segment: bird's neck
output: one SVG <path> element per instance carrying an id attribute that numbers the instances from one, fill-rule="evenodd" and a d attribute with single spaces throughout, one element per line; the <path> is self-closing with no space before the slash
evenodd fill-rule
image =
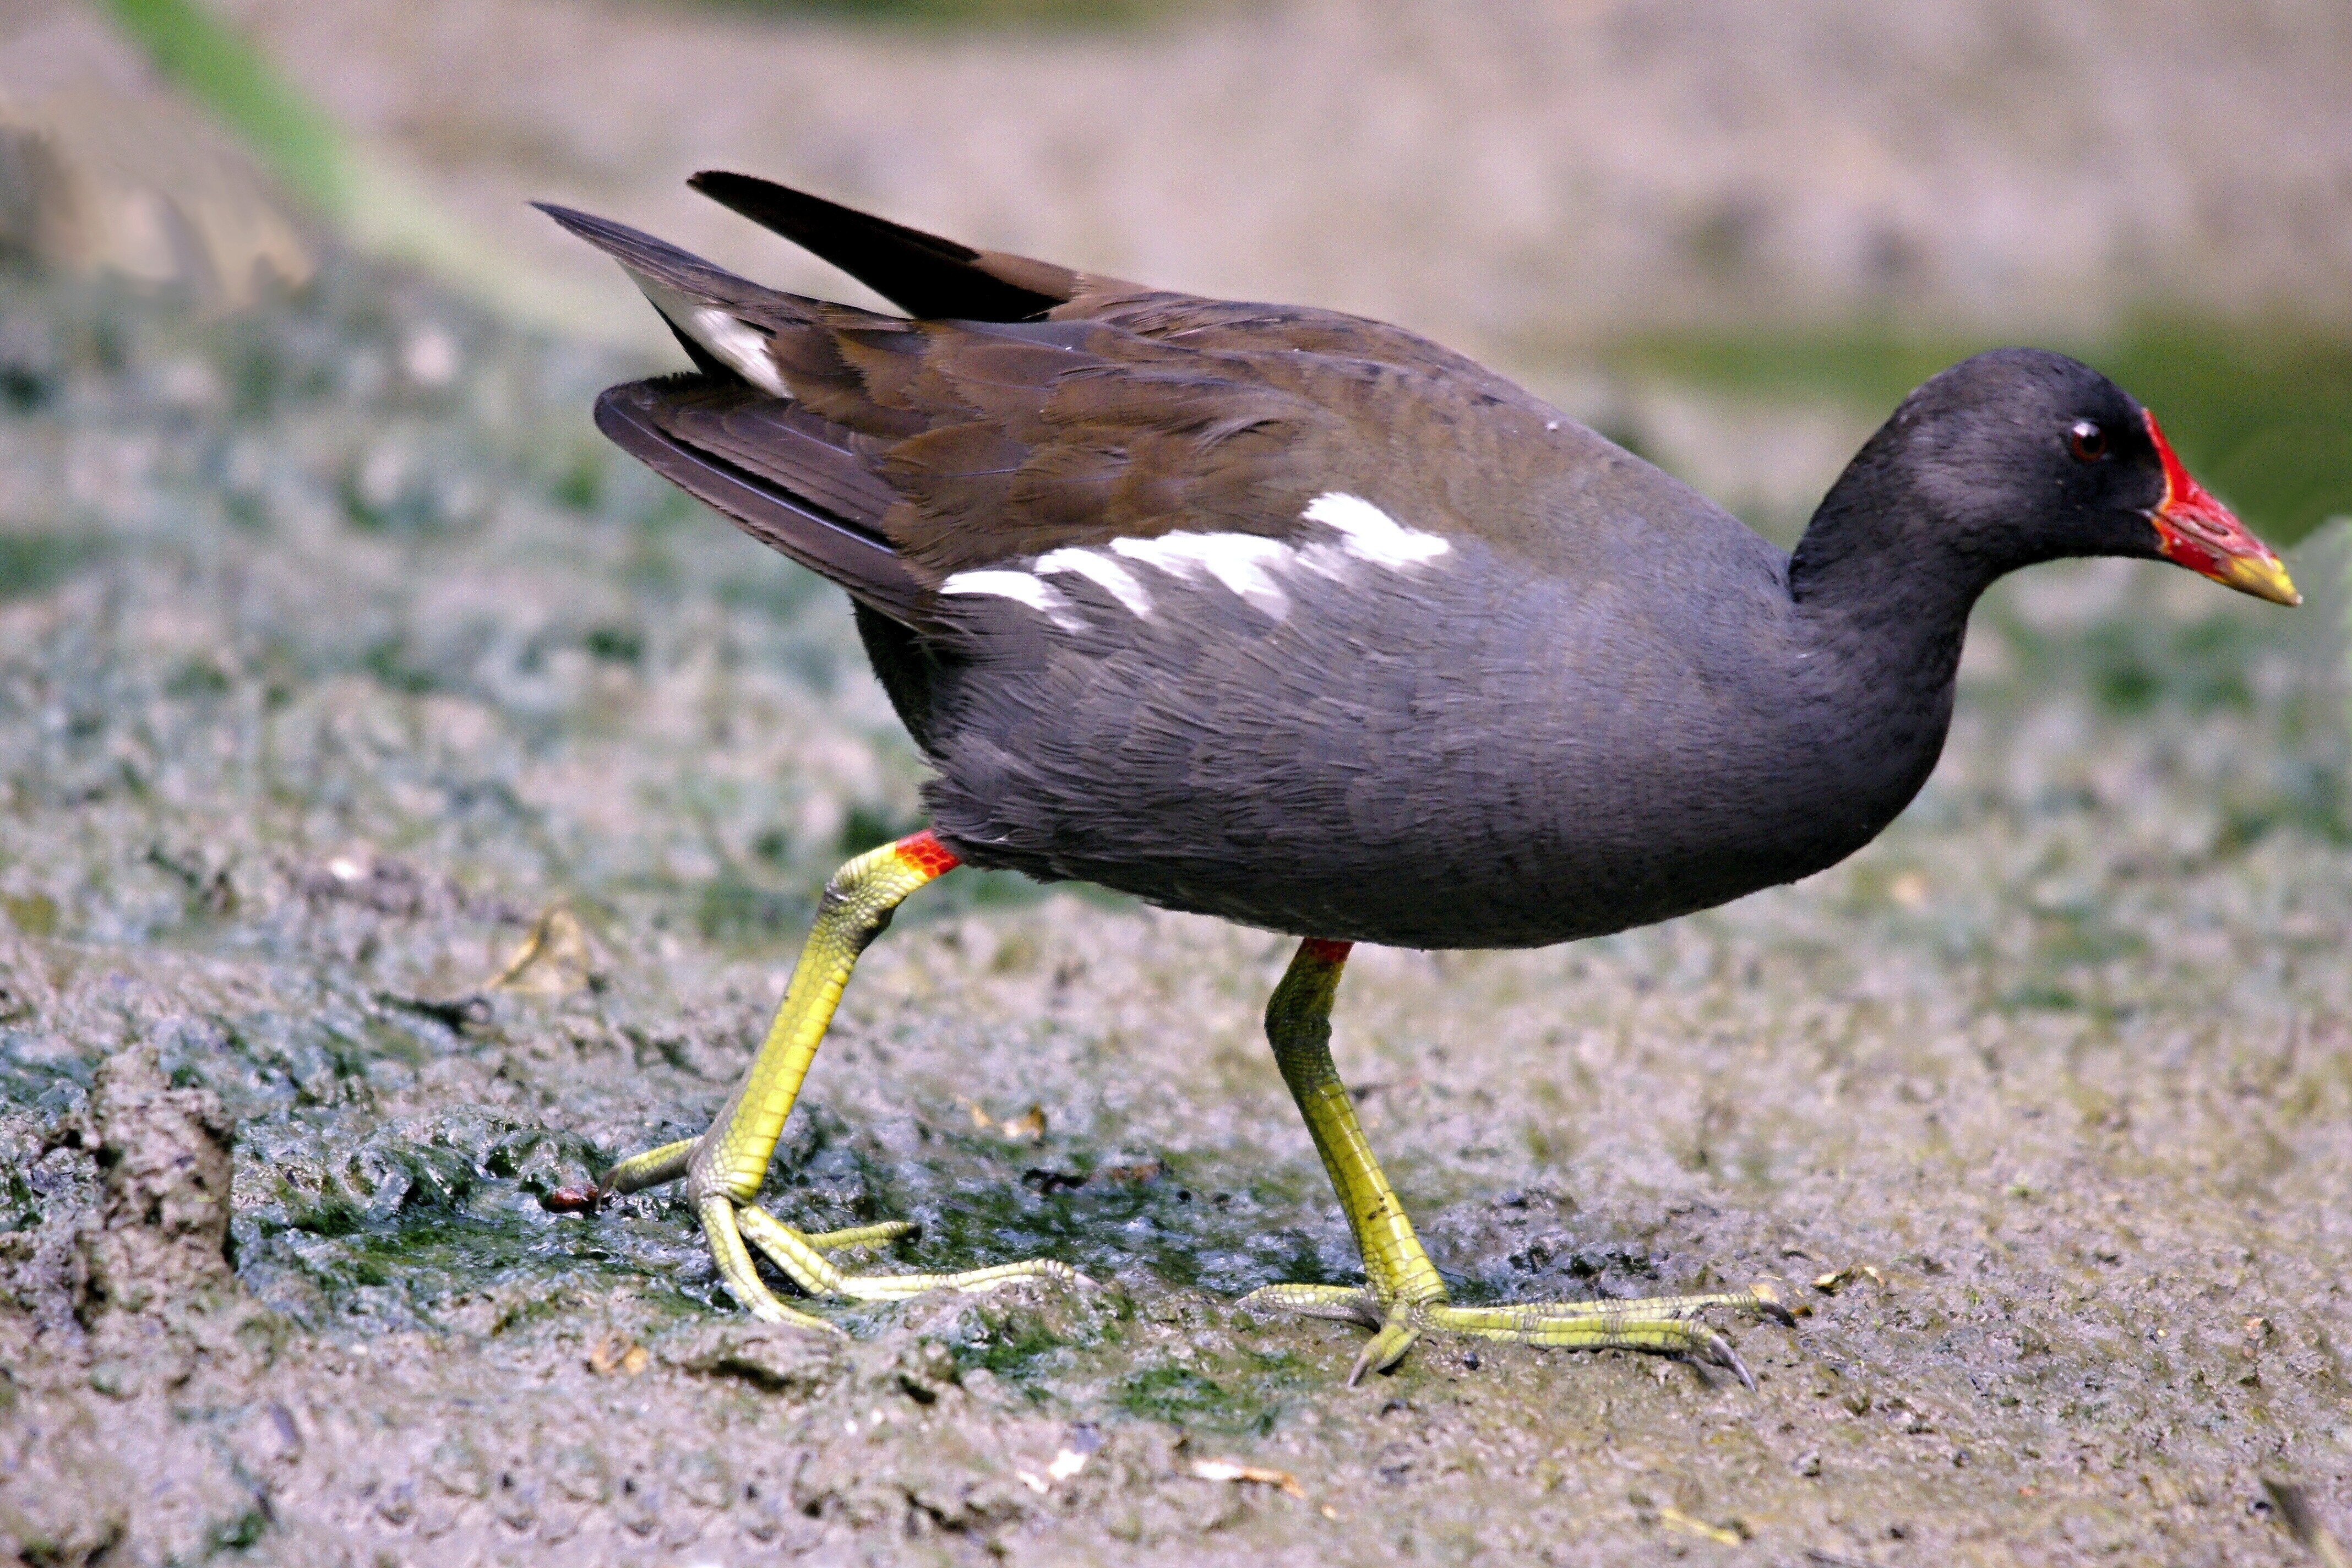
<path id="1" fill-rule="evenodd" d="M 2004 565 L 1978 559 L 1955 543 L 1966 531 L 1947 527 L 1923 498 L 1883 482 L 1858 463 L 1823 501 L 1789 563 L 1801 649 L 1798 700 L 1814 714 L 1814 731 L 1831 738 L 1843 813 L 1836 820 L 1836 852 L 1842 854 L 1874 837 L 1917 794 L 1939 758 L 1951 719 L 1961 645 L 1970 608 Z"/>
<path id="2" fill-rule="evenodd" d="M 2012 563 L 1990 559 L 1969 546 L 1972 532 L 1938 516 L 1933 504 L 1885 467 L 1871 462 L 1867 448 L 1822 502 L 1790 561 L 1790 589 L 1816 649 L 1870 687 L 1890 682 L 1918 694 L 1950 687 L 1969 612 L 1985 588 Z"/>

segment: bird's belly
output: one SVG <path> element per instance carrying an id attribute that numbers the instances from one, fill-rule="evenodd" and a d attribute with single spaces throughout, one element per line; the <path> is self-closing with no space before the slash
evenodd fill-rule
<path id="1" fill-rule="evenodd" d="M 1610 847 L 1570 846 L 1549 852 L 1504 848 L 1481 856 L 1366 853 L 1360 845 L 1337 842 L 1309 863 L 1241 853 L 1224 861 L 1143 864 L 1127 857 L 1094 868 L 1072 858 L 1070 871 L 1166 908 L 1211 915 L 1268 930 L 1397 946 L 1435 949 L 1537 947 L 1638 927 L 1717 905 L 1793 879 L 1815 868 L 1740 852 L 1660 857 L 1615 855 Z"/>
<path id="2" fill-rule="evenodd" d="M 1849 780 L 1800 766 L 1773 768 L 1759 755 L 1694 759 L 1619 754 L 1605 763 L 1569 742 L 1551 768 L 1531 764 L 1526 748 L 1372 746 L 1295 736 L 1269 749 L 1239 747 L 1168 770 L 1039 765 L 1062 747 L 989 748 L 985 760 L 965 755 L 929 791 L 939 830 L 971 863 L 1102 885 L 1166 907 L 1286 932 L 1423 948 L 1534 947 L 1635 927 L 1718 904 L 1832 865 L 1873 837 L 1910 793 L 1882 787 L 1858 801 Z"/>

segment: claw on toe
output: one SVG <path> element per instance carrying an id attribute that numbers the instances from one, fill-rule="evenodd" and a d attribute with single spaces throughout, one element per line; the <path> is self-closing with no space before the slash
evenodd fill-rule
<path id="1" fill-rule="evenodd" d="M 1748 1289 L 1747 1304 L 1778 1326 L 1792 1330 L 1798 1327 L 1796 1316 L 1783 1302 L 1777 1284 L 1769 1279 L 1759 1279 Z"/>
<path id="2" fill-rule="evenodd" d="M 1346 1378 L 1346 1387 L 1357 1387 L 1366 1373 L 1385 1372 L 1398 1363 L 1419 1337 L 1422 1330 L 1413 1321 L 1410 1310 L 1402 1306 L 1391 1310 L 1377 1332 L 1362 1346 Z"/>
<path id="3" fill-rule="evenodd" d="M 1758 1385 L 1755 1378 L 1729 1342 L 1719 1333 L 1710 1330 L 1696 1336 L 1691 1353 L 1694 1359 L 1730 1371 L 1750 1394 L 1756 1392 Z"/>

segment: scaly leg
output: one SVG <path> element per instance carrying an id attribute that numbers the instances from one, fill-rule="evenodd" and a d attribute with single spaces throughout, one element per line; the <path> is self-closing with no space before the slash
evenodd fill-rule
<path id="1" fill-rule="evenodd" d="M 1366 1373 L 1393 1366 L 1423 1331 L 1451 1332 L 1562 1349 L 1626 1348 L 1683 1355 L 1728 1368 L 1752 1389 L 1753 1378 L 1726 1340 L 1694 1319 L 1707 1306 L 1755 1310 L 1793 1327 L 1793 1320 L 1766 1285 L 1741 1291 L 1631 1300 L 1549 1302 L 1485 1308 L 1449 1305 L 1444 1285 L 1370 1149 L 1352 1104 L 1329 1056 L 1330 1010 L 1350 943 L 1310 939 L 1303 942 L 1268 1005 L 1265 1026 L 1280 1068 L 1342 1205 L 1364 1261 L 1367 1282 L 1362 1288 L 1278 1283 L 1253 1292 L 1244 1301 L 1305 1316 L 1354 1321 L 1376 1331 L 1356 1359 L 1346 1381 L 1353 1387 Z"/>
<path id="2" fill-rule="evenodd" d="M 918 889 L 957 867 L 959 858 L 927 830 L 849 860 L 832 878 L 782 1002 L 747 1076 L 705 1134 L 623 1160 L 599 1184 L 623 1194 L 683 1177 L 727 1286 L 756 1318 L 832 1331 L 834 1324 L 783 1304 L 761 1282 L 745 1243 L 748 1238 L 808 1294 L 892 1300 L 934 1289 L 981 1291 L 1024 1277 L 1085 1282 L 1065 1264 L 1041 1258 L 955 1274 L 849 1275 L 823 1257 L 824 1250 L 891 1239 L 914 1228 L 900 1223 L 811 1236 L 786 1226 L 753 1205 L 786 1121 L 861 952 L 887 927 L 897 906 Z"/>

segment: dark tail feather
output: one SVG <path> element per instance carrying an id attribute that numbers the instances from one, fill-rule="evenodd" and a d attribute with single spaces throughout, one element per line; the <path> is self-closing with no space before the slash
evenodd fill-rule
<path id="1" fill-rule="evenodd" d="M 549 203 L 531 204 L 567 230 L 602 250 L 634 273 L 693 298 L 717 304 L 755 308 L 793 298 L 764 288 L 669 243 L 623 224 Z"/>
<path id="2" fill-rule="evenodd" d="M 1074 298 L 1079 276 L 1066 268 L 1003 253 L 982 251 L 755 177 L 710 170 L 693 176 L 690 186 L 838 267 L 919 319 L 1013 322 L 1040 319 Z"/>
<path id="3" fill-rule="evenodd" d="M 679 377 L 620 384 L 603 393 L 595 407 L 596 425 L 607 437 L 688 493 L 730 518 L 746 533 L 846 589 L 855 598 L 904 626 L 918 626 L 928 594 L 896 552 L 877 532 L 779 487 L 772 481 L 689 443 L 672 429 L 675 413 L 707 403 L 713 395 L 752 399 L 758 395 L 735 385 L 716 386 L 702 377 Z"/>
<path id="4" fill-rule="evenodd" d="M 650 283 L 695 300 L 761 313 L 761 308 L 781 305 L 791 314 L 797 301 L 743 279 L 677 247 L 623 224 L 550 203 L 533 202 L 534 205 L 567 230 L 616 259 L 644 289 Z M 723 363 L 656 299 L 656 311 L 698 370 L 712 377 L 740 380 L 741 370 Z"/>

